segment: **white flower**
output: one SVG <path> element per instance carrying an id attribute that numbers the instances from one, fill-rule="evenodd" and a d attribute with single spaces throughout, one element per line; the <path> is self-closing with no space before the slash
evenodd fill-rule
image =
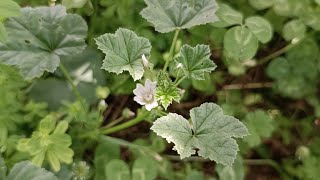
<path id="1" fill-rule="evenodd" d="M 96 83 L 96 79 L 93 77 L 93 73 L 92 69 L 88 68 L 90 67 L 90 63 L 86 63 L 84 64 L 74 71 L 73 70 L 72 74 L 74 78 L 74 84 L 77 85 L 81 82 L 94 83 Z"/>
<path id="2" fill-rule="evenodd" d="M 182 68 L 183 66 L 183 64 L 182 63 L 178 63 L 176 67 L 177 68 Z"/>
<path id="3" fill-rule="evenodd" d="M 148 67 L 149 63 L 149 62 L 144 54 L 142 54 L 142 59 L 144 67 Z"/>
<path id="4" fill-rule="evenodd" d="M 157 107 L 158 105 L 158 104 L 155 97 L 156 89 L 156 82 L 153 82 L 148 79 L 147 79 L 144 87 L 142 84 L 138 83 L 133 91 L 134 95 L 135 93 L 134 101 L 135 101 L 141 105 L 145 105 L 146 109 L 149 111 L 153 108 Z"/>

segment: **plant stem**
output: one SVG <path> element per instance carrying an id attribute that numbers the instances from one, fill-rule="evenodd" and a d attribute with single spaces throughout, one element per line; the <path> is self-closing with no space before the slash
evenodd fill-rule
<path id="1" fill-rule="evenodd" d="M 278 171 L 278 173 L 282 174 L 284 173 L 280 166 L 273 160 L 271 159 L 245 159 L 244 162 L 245 164 L 250 165 L 269 165 L 274 168 L 274 169 Z"/>
<path id="2" fill-rule="evenodd" d="M 176 82 L 175 86 L 177 86 L 187 78 L 187 76 L 184 76 Z"/>
<path id="3" fill-rule="evenodd" d="M 123 120 L 124 120 L 124 117 L 122 116 L 118 118 L 108 124 L 104 127 L 103 128 L 103 129 L 112 127 L 113 126 L 116 124 L 117 124 Z"/>
<path id="4" fill-rule="evenodd" d="M 175 32 L 173 40 L 170 48 L 169 55 L 168 59 L 167 59 L 163 68 L 163 71 L 166 71 L 169 65 L 169 63 L 172 59 L 174 55 L 174 52 L 176 44 L 180 30 L 181 29 L 176 29 Z"/>
<path id="5" fill-rule="evenodd" d="M 260 60 L 259 60 L 257 64 L 260 65 L 261 65 L 268 62 L 269 61 L 281 55 L 297 45 L 302 41 L 304 40 L 300 40 L 300 41 L 295 43 L 291 43 L 287 45 L 279 50 L 265 57 Z"/>
<path id="6" fill-rule="evenodd" d="M 123 129 L 125 129 L 135 125 L 144 120 L 149 114 L 147 113 L 148 114 L 140 115 L 139 117 L 139 115 L 135 118 L 129 121 L 113 127 L 105 129 L 102 128 L 101 131 L 101 133 L 106 135 L 109 134 L 119 131 Z"/>
<path id="7" fill-rule="evenodd" d="M 155 160 L 160 161 L 164 160 L 163 159 L 158 153 L 149 148 L 150 147 L 134 144 L 129 142 L 122 139 L 120 139 L 108 136 L 101 136 L 102 140 L 105 140 L 114 144 L 115 144 L 126 147 L 138 150 L 139 151 L 144 154 L 148 154 L 152 156 Z"/>
<path id="8" fill-rule="evenodd" d="M 83 109 L 85 107 L 84 100 L 83 102 L 83 98 L 80 94 L 80 93 L 73 82 L 73 81 L 68 71 L 62 63 L 60 61 L 60 66 L 59 66 L 66 79 L 67 79 L 72 88 L 73 93 L 74 93 L 77 98 L 81 103 L 83 105 Z"/>

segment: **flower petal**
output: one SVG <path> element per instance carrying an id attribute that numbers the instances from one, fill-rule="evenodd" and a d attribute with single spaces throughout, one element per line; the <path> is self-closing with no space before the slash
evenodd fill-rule
<path id="1" fill-rule="evenodd" d="M 143 98 L 139 96 L 135 96 L 134 98 L 134 102 L 135 100 L 138 104 L 142 105 L 146 105 L 146 103 L 143 99 Z"/>
<path id="2" fill-rule="evenodd" d="M 146 104 L 145 106 L 148 111 L 149 111 L 154 108 L 158 106 L 158 105 L 157 101 L 154 101 L 150 104 Z"/>

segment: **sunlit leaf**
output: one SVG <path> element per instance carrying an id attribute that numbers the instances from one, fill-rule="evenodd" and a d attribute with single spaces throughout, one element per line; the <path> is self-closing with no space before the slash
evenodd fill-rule
<path id="1" fill-rule="evenodd" d="M 0 3 L 0 17 L 2 18 L 6 18 L 15 16 L 19 16 L 21 14 L 20 11 L 20 7 L 15 1 L 11 0 L 1 0 Z"/>

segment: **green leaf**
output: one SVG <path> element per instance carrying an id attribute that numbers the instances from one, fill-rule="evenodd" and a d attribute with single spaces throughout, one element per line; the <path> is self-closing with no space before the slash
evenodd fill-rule
<path id="1" fill-rule="evenodd" d="M 115 159 L 115 160 L 110 161 L 107 165 L 105 169 L 106 171 L 107 179 L 110 180 L 130 180 L 130 172 L 129 168 L 125 162 L 124 161 Z"/>
<path id="2" fill-rule="evenodd" d="M 40 131 L 48 134 L 54 130 L 56 125 L 56 121 L 54 116 L 50 115 L 47 115 L 40 123 L 39 129 Z"/>
<path id="3" fill-rule="evenodd" d="M 21 14 L 20 11 L 20 7 L 17 3 L 12 0 L 1 0 L 0 3 L 0 17 L 2 18 L 6 18 L 10 17 L 19 16 Z"/>
<path id="4" fill-rule="evenodd" d="M 157 175 L 157 162 L 151 158 L 146 156 L 144 157 L 138 158 L 134 163 L 132 169 L 132 180 L 152 180 L 156 179 Z"/>
<path id="5" fill-rule="evenodd" d="M 212 24 L 215 26 L 218 27 L 226 27 L 234 25 L 241 25 L 243 22 L 243 15 L 239 12 L 235 10 L 228 5 L 223 3 L 221 3 L 220 5 L 219 3 L 219 8 L 216 13 L 219 19 L 220 20 Z"/>
<path id="6" fill-rule="evenodd" d="M 319 81 L 319 74 L 318 67 L 319 63 L 317 58 L 320 56 L 319 47 L 314 39 L 305 39 L 296 46 L 288 51 L 286 54 L 286 58 L 283 57 L 272 60 L 267 69 L 267 75 L 272 78 L 276 80 L 274 84 L 274 88 L 283 95 L 287 97 L 300 98 L 312 95 L 317 91 L 317 84 Z"/>
<path id="7" fill-rule="evenodd" d="M 192 79 L 192 84 L 193 88 L 199 91 L 203 92 L 208 95 L 212 94 L 216 91 L 215 84 L 213 79 L 209 73 L 205 73 L 204 80 L 198 80 Z"/>
<path id="8" fill-rule="evenodd" d="M 7 168 L 3 158 L 2 157 L 0 153 L 0 179 L 5 179 L 6 178 Z"/>
<path id="9" fill-rule="evenodd" d="M 260 144 L 263 138 L 268 138 L 272 135 L 273 131 L 275 128 L 273 125 L 273 121 L 270 116 L 263 111 L 259 110 L 256 110 L 258 111 L 248 113 L 245 118 L 244 123 L 248 129 L 250 134 L 242 139 L 248 143 L 251 148 Z"/>
<path id="10" fill-rule="evenodd" d="M 157 100 L 161 102 L 162 106 L 166 109 L 173 101 L 179 102 L 181 98 L 181 95 L 179 94 L 179 90 L 172 81 L 167 73 L 161 71 L 158 75 L 158 80 L 155 97 L 156 97 Z"/>
<path id="11" fill-rule="evenodd" d="M 232 116 L 224 115 L 222 109 L 217 105 L 213 103 L 205 103 L 198 107 L 194 108 L 190 110 L 191 124 L 183 117 L 175 113 L 171 113 L 156 120 L 151 128 L 158 135 L 164 138 L 169 142 L 173 142 L 175 144 L 174 148 L 182 158 L 188 157 L 196 153 L 196 149 L 198 149 L 198 155 L 225 165 L 231 166 L 235 159 L 239 147 L 233 137 L 238 138 L 248 135 L 248 132 L 245 126 L 238 120 Z"/>
<path id="12" fill-rule="evenodd" d="M 304 13 L 301 17 L 302 21 L 307 25 L 314 29 L 315 30 L 319 31 L 320 29 L 320 10 L 319 8 L 315 9 L 308 8 L 308 11 Z"/>
<path id="13" fill-rule="evenodd" d="M 86 3 L 90 0 L 62 0 L 62 5 L 66 7 L 66 9 L 79 8 L 81 8 L 86 5 Z"/>
<path id="14" fill-rule="evenodd" d="M 70 147 L 72 143 L 71 137 L 67 134 L 63 133 L 66 131 L 65 127 L 61 127 L 65 125 L 64 121 L 60 122 L 56 128 L 56 120 L 54 116 L 49 115 L 41 121 L 39 130 L 33 132 L 31 138 L 26 138 L 22 139 L 18 142 L 17 149 L 20 151 L 29 153 L 32 157 L 32 162 L 40 167 L 45 159 L 51 166 L 54 171 L 56 172 L 60 171 L 61 163 L 72 164 L 72 158 L 74 154 L 73 150 Z"/>
<path id="15" fill-rule="evenodd" d="M 3 24 L 3 23 L 0 22 L 0 43 L 3 42 L 5 42 L 7 38 L 7 36 L 8 36 L 5 28 Z"/>
<path id="16" fill-rule="evenodd" d="M 138 36 L 133 32 L 126 29 L 120 28 L 113 34 L 105 34 L 95 39 L 97 45 L 99 49 L 103 51 L 106 55 L 103 64 L 102 69 L 115 73 L 119 74 L 124 71 L 128 71 L 135 81 L 141 79 L 144 72 L 144 68 L 143 63 L 141 57 L 143 54 L 148 57 L 150 56 L 151 46 L 150 41 L 146 39 Z"/>
<path id="17" fill-rule="evenodd" d="M 63 6 L 54 6 L 55 7 L 23 8 L 21 16 L 8 19 L 5 23 L 5 26 L 8 33 L 8 40 L 3 44 L 0 43 L 0 63 L 11 65 L 16 65 L 20 70 L 25 79 L 29 80 L 42 75 L 45 71 L 54 72 L 59 65 L 61 56 L 70 56 L 82 52 L 86 46 L 84 38 L 87 36 L 87 26 L 85 21 L 80 16 L 68 14 Z"/>
<path id="18" fill-rule="evenodd" d="M 285 40 L 290 41 L 296 38 L 299 40 L 300 40 L 305 36 L 306 32 L 306 27 L 301 20 L 295 19 L 296 20 L 292 20 L 286 23 L 283 28 L 283 36 Z"/>
<path id="19" fill-rule="evenodd" d="M 216 66 L 212 60 L 210 60 L 211 50 L 210 52 L 210 47 L 207 45 L 197 45 L 196 47 L 192 47 L 188 45 L 183 45 L 180 51 L 180 55 L 174 59 L 177 65 L 180 63 L 182 64 L 182 69 L 185 75 L 189 78 L 193 78 L 199 80 L 203 80 L 204 78 L 204 73 L 213 71 L 216 67 Z"/>
<path id="20" fill-rule="evenodd" d="M 237 26 L 232 28 L 227 31 L 224 37 L 224 53 L 225 53 L 227 57 L 238 60 L 242 61 L 243 60 L 248 60 L 254 57 L 258 49 L 258 41 L 254 34 L 247 28 L 243 26 Z"/>
<path id="21" fill-rule="evenodd" d="M 254 17 L 250 17 L 245 20 L 245 23 L 248 28 L 256 37 L 261 43 L 265 43 L 269 42 L 272 38 L 273 34 L 273 30 L 271 24 L 265 19 L 261 17 L 257 16 L 252 16 Z"/>
<path id="22" fill-rule="evenodd" d="M 31 164 L 31 163 L 27 161 L 23 161 L 23 162 L 18 163 L 13 167 L 8 176 L 6 180 L 58 180 L 58 178 L 54 176 L 54 174 L 42 168 L 40 168 Z"/>
<path id="23" fill-rule="evenodd" d="M 249 0 L 250 5 L 256 9 L 258 10 L 262 10 L 270 7 L 273 5 L 273 0 Z"/>
<path id="24" fill-rule="evenodd" d="M 218 19 L 215 14 L 215 12 L 217 9 L 217 3 L 213 0 L 187 0 L 189 1 L 183 0 L 145 0 L 147 7 L 143 9 L 141 13 L 142 17 L 146 19 L 146 20 L 154 25 L 156 31 L 163 33 L 167 33 L 176 29 L 186 29 L 195 26 L 213 22 L 217 21 Z"/>
<path id="25" fill-rule="evenodd" d="M 216 170 L 219 176 L 219 180 L 243 180 L 245 176 L 245 172 L 243 164 L 243 161 L 240 155 L 238 155 L 233 165 L 231 166 L 223 166 L 219 164 L 216 166 Z"/>

